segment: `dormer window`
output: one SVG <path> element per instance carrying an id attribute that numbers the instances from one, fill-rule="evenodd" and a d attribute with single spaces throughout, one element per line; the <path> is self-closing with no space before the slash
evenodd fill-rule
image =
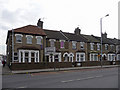
<path id="1" fill-rule="evenodd" d="M 26 35 L 27 39 L 27 44 L 32 44 L 32 40 L 33 36 L 29 35 Z"/>
<path id="2" fill-rule="evenodd" d="M 22 39 L 23 35 L 21 34 L 15 34 L 16 38 L 16 43 L 22 43 Z"/>
<path id="3" fill-rule="evenodd" d="M 43 37 L 41 36 L 36 36 L 37 41 L 36 44 L 38 44 L 42 45 L 42 41 Z"/>

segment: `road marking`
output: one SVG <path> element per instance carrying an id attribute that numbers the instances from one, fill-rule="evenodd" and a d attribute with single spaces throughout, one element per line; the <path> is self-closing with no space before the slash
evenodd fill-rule
<path id="1" fill-rule="evenodd" d="M 91 79 L 96 78 L 103 77 L 101 74 L 100 76 L 88 77 L 84 78 L 76 79 L 71 80 L 61 81 L 62 83 L 66 83 L 74 81 L 78 81 Z"/>
<path id="2" fill-rule="evenodd" d="M 22 87 L 17 87 L 20 88 L 28 88 L 25 86 L 20 86 Z"/>

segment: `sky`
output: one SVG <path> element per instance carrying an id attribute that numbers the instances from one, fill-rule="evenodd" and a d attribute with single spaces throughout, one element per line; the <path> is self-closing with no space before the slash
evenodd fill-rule
<path id="1" fill-rule="evenodd" d="M 102 28 L 103 34 L 105 31 L 108 35 L 106 36 L 109 38 L 118 38 L 118 1 L 120 0 L 0 0 L 0 54 L 6 54 L 6 42 L 7 34 L 8 30 L 9 30 L 21 27 L 28 25 L 37 25 L 37 22 L 40 17 L 43 22 L 44 22 L 43 28 L 45 29 L 56 30 L 61 30 L 65 32 L 68 32 L 73 33 L 76 27 L 78 27 L 81 29 L 81 33 L 84 34 L 91 35 L 100 36 L 100 18 L 103 18 L 103 24 Z M 103 17 L 107 14 L 109 14 L 109 17 Z"/>

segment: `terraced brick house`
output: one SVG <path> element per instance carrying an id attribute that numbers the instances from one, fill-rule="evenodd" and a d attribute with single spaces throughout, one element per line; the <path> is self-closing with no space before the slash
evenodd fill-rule
<path id="1" fill-rule="evenodd" d="M 44 68 L 48 68 L 53 67 L 55 61 L 60 63 L 64 62 L 65 65 L 62 66 L 72 66 L 72 63 L 75 63 L 87 62 L 90 61 L 91 63 L 96 61 L 98 62 L 100 61 L 101 49 L 101 37 L 96 36 L 92 35 L 85 35 L 81 34 L 81 29 L 80 31 L 79 27 L 75 28 L 74 33 L 70 33 L 56 30 L 43 29 L 43 23 L 39 18 L 37 25 L 38 26 L 33 25 L 29 25 L 11 30 L 8 31 L 8 33 L 6 42 L 7 46 L 7 63 L 9 66 L 13 65 L 15 66 L 11 69 L 15 68 L 26 69 L 33 69 L 38 68 L 36 69 Z M 102 41 L 102 47 L 103 51 L 102 56 L 102 60 L 107 61 L 115 61 L 115 60 L 119 61 L 120 59 L 120 40 L 116 39 L 107 38 L 107 33 L 104 33 L 102 36 L 103 40 Z M 71 64 L 67 65 L 69 64 L 66 62 L 70 62 Z M 48 67 L 46 66 L 44 65 L 48 65 Z"/>
<path id="2" fill-rule="evenodd" d="M 25 26 L 23 27 L 17 28 L 13 30 L 9 30 L 8 33 L 6 42 L 7 46 L 7 63 L 10 67 L 11 64 L 18 63 L 25 63 L 23 64 L 30 63 L 38 63 L 43 62 L 44 58 L 44 49 L 46 45 L 45 44 L 46 39 L 46 35 L 44 31 L 41 26 L 40 27 L 38 23 L 38 26 L 30 25 Z M 13 57 L 15 58 L 12 58 Z"/>
<path id="3" fill-rule="evenodd" d="M 79 27 L 77 27 L 74 32 L 75 33 L 71 33 L 61 32 L 68 38 L 69 42 L 69 55 L 70 61 L 75 62 L 82 62 L 87 60 L 86 56 L 87 54 L 86 50 L 87 52 L 87 39 L 84 38 L 81 34 L 81 29 L 80 31 Z"/>
<path id="4" fill-rule="evenodd" d="M 88 40 L 87 43 L 87 56 L 86 56 L 88 59 L 88 61 L 100 61 L 100 49 L 101 51 L 100 45 L 100 41 L 91 35 L 82 35 Z"/>
<path id="5" fill-rule="evenodd" d="M 113 42 L 113 39 L 107 38 L 107 35 L 106 31 L 103 35 L 102 33 L 102 58 L 103 60 L 114 61 L 116 60 L 116 41 Z M 101 37 L 99 37 L 93 36 L 96 38 L 100 41 L 101 39 Z"/>

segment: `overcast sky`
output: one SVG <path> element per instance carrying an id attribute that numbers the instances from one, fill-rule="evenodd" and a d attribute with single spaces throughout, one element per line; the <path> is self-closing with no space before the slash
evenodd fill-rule
<path id="1" fill-rule="evenodd" d="M 108 17 L 103 18 L 103 33 L 106 31 L 108 35 L 109 38 L 118 38 L 118 1 L 120 0 L 0 0 L 0 54 L 5 54 L 6 52 L 6 46 L 5 44 L 7 36 L 7 32 L 12 29 L 24 26 L 31 24 L 32 25 L 36 25 L 39 18 L 43 18 L 42 19 L 44 22 L 44 29 L 59 30 L 63 30 L 61 31 L 73 33 L 75 28 L 79 26 L 80 30 L 81 28 L 81 33 L 84 34 L 90 35 L 92 34 L 98 36 L 100 36 L 100 18 L 105 16 L 107 14 L 111 15 Z"/>

